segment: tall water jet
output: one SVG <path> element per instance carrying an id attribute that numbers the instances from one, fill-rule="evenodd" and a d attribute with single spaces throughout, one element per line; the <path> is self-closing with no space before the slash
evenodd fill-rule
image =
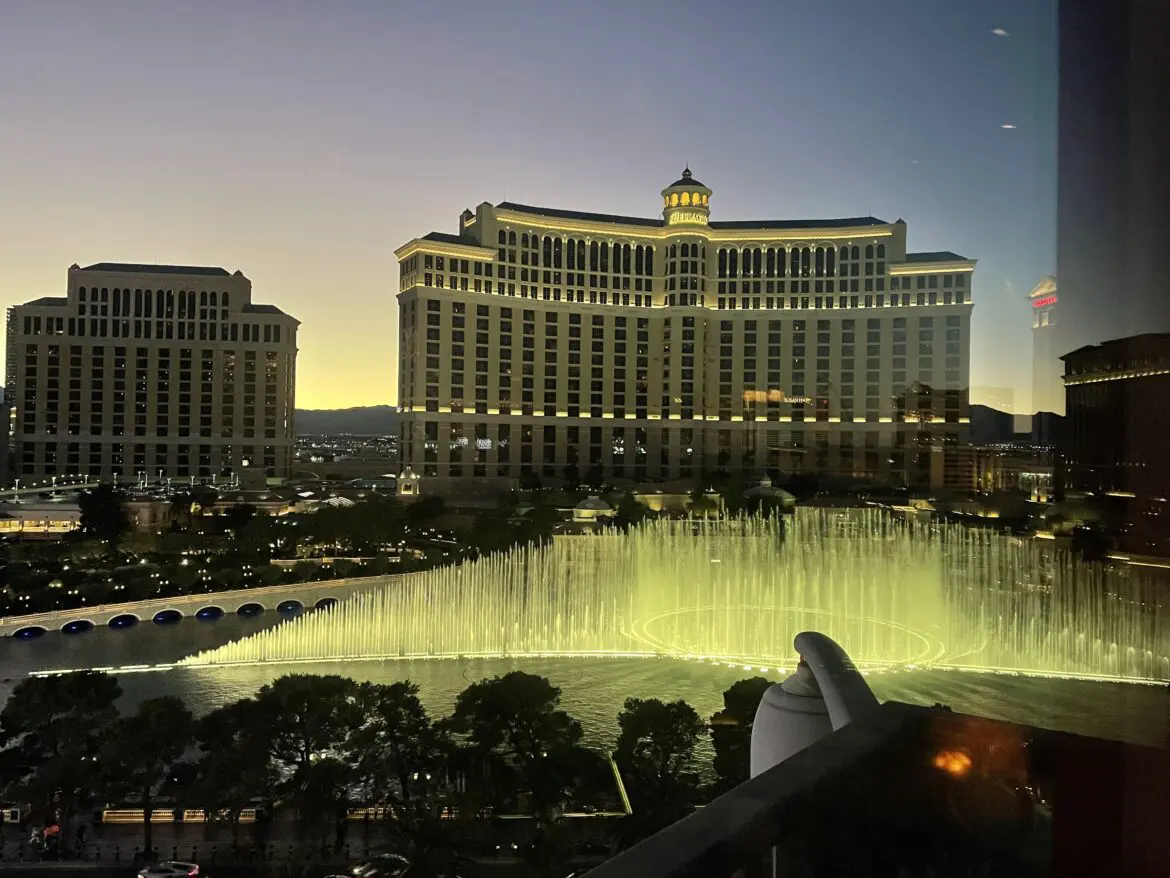
<path id="1" fill-rule="evenodd" d="M 652 521 L 624 536 L 615 533 L 555 538 L 549 547 L 526 549 L 396 579 L 381 588 L 183 661 L 191 665 L 446 656 L 663 655 L 724 660 L 764 667 L 788 664 L 792 637 L 801 630 L 818 630 L 846 646 L 860 666 L 945 665 L 1089 677 L 1164 679 L 1170 676 L 1170 631 L 1154 580 L 1133 570 L 1075 563 L 1038 544 L 967 527 L 902 521 L 879 510 L 802 509 L 785 519 L 756 517 L 730 520 Z"/>

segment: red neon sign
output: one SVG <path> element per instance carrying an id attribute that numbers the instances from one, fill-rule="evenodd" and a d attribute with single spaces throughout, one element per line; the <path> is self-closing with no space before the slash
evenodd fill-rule
<path id="1" fill-rule="evenodd" d="M 1056 295 L 1050 295 L 1033 300 L 1033 308 L 1039 308 L 1056 304 L 1058 300 Z"/>

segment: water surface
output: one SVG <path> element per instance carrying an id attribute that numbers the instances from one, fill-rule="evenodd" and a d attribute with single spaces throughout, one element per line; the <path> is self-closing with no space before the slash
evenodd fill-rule
<path id="1" fill-rule="evenodd" d="M 598 745 L 612 740 L 616 732 L 616 717 L 626 697 L 685 699 L 706 717 L 722 706 L 722 692 L 734 681 L 754 674 L 743 669 L 667 658 L 552 658 L 548 659 L 425 660 L 324 662 L 301 665 L 267 665 L 187 668 L 120 675 L 123 710 L 132 710 L 140 700 L 164 694 L 179 695 L 198 714 L 255 692 L 258 687 L 288 672 L 340 674 L 364 681 L 389 682 L 406 679 L 418 682 L 425 705 L 436 715 L 449 712 L 458 693 L 470 682 L 516 669 L 544 675 L 563 690 L 564 706 L 584 724 L 588 740 Z M 1094 736 L 1160 746 L 1170 744 L 1170 691 L 1158 686 L 988 674 L 931 669 L 872 674 L 868 679 L 880 699 L 925 704 L 944 703 L 961 712 Z M 231 617 L 205 622 L 189 619 L 172 626 L 142 624 L 126 630 L 96 629 L 76 636 L 50 632 L 37 640 L 0 639 L 0 699 L 6 699 L 11 687 L 29 672 L 55 669 L 168 663 L 279 623 L 272 613 L 250 619 Z M 768 676 L 779 681 L 783 676 L 773 670 Z"/>

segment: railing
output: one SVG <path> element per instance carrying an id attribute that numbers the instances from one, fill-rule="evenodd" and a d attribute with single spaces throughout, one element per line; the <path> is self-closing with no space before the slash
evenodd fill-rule
<path id="1" fill-rule="evenodd" d="M 200 824 L 208 822 L 206 811 L 202 809 L 184 809 L 176 814 L 176 808 L 153 808 L 151 815 L 151 822 L 168 824 L 179 822 L 186 824 Z M 140 808 L 107 808 L 98 813 L 100 824 L 123 824 L 140 825 L 144 823 L 145 811 Z M 241 811 L 238 822 L 242 824 L 255 823 L 257 815 L 257 808 L 246 808 Z M 225 809 L 218 814 L 218 819 L 224 821 L 228 820 L 228 813 Z"/>
<path id="2" fill-rule="evenodd" d="M 949 760 L 946 740 L 961 740 L 967 720 L 945 711 L 887 702 L 866 722 L 851 724 L 597 867 L 590 878 L 693 878 L 714 876 L 817 875 L 884 876 L 969 875 L 1046 876 L 1049 847 L 1043 808 L 1015 811 L 1023 800 L 981 771 L 977 747 L 975 763 Z M 994 814 L 978 811 L 985 798 L 1002 809 Z M 962 798 L 975 790 L 979 794 L 972 803 Z M 1005 740 L 1019 741 L 1015 731 L 1005 734 Z M 1020 727 L 986 723 L 1013 731 Z"/>
<path id="3" fill-rule="evenodd" d="M 110 615 L 133 614 L 139 609 L 153 616 L 161 610 L 171 609 L 196 611 L 204 606 L 217 606 L 222 603 L 261 603 L 269 599 L 277 599 L 309 592 L 343 591 L 353 587 L 371 586 L 392 581 L 412 574 L 387 574 L 378 576 L 345 578 L 192 594 L 127 602 L 95 605 L 37 613 L 0 616 L 0 635 L 27 627 L 56 628 L 68 621 Z"/>

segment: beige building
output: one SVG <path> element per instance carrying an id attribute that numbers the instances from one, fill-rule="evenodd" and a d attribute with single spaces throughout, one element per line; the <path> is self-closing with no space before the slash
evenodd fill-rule
<path id="1" fill-rule="evenodd" d="M 526 470 L 547 480 L 599 466 L 607 478 L 688 479 L 713 470 L 818 472 L 898 482 L 927 480 L 935 451 L 966 443 L 972 261 L 949 252 L 907 253 L 905 224 L 864 217 L 833 220 L 710 221 L 711 190 L 687 172 L 661 192 L 662 218 L 624 217 L 502 203 L 463 212 L 458 235 L 432 233 L 401 246 L 399 399 L 402 463 L 423 476 L 425 492 L 517 479 Z"/>
<path id="2" fill-rule="evenodd" d="M 82 268 L 70 267 L 66 295 L 39 299 L 8 309 L 6 399 L 12 411 L 10 440 L 15 478 L 78 474 L 129 481 L 162 479 L 223 480 L 248 467 L 262 468 L 270 479 L 287 477 L 294 451 L 294 403 L 297 321 L 274 306 L 254 303 L 249 279 L 220 268 L 102 263 Z"/>

